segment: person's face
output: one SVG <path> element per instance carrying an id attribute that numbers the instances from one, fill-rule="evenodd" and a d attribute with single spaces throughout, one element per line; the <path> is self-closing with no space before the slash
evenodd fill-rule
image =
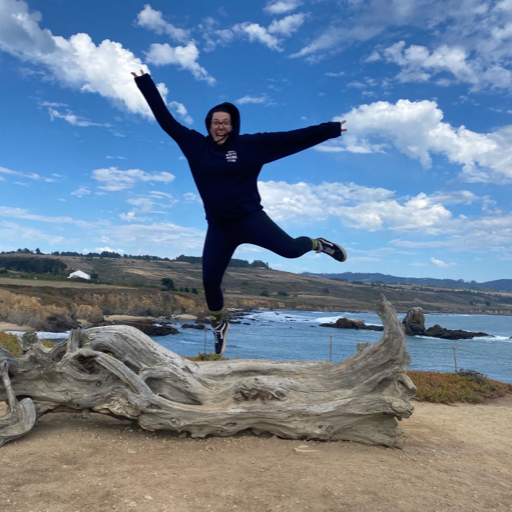
<path id="1" fill-rule="evenodd" d="M 215 112 L 212 117 L 210 128 L 210 133 L 215 142 L 219 144 L 223 144 L 226 140 L 229 134 L 232 130 L 231 117 L 229 113 L 223 112 Z"/>

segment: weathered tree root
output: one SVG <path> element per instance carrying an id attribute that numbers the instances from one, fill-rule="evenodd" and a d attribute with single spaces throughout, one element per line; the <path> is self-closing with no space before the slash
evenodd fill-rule
<path id="1" fill-rule="evenodd" d="M 382 296 L 378 311 L 385 328 L 383 336 L 377 343 L 361 345 L 355 355 L 337 364 L 320 361 L 289 361 L 237 360 L 195 363 L 187 360 L 160 346 L 138 330 L 127 326 L 109 326 L 73 331 L 67 340 L 51 349 L 44 348 L 35 334 L 24 334 L 19 341 L 24 353 L 18 359 L 0 347 L 0 363 L 4 389 L 0 388 L 0 400 L 9 400 L 10 414 L 0 420 L 0 445 L 29 431 L 37 418 L 48 412 L 74 412 L 88 409 L 100 413 L 137 420 L 141 427 L 148 430 L 164 429 L 190 433 L 191 437 L 230 436 L 247 429 L 257 434 L 267 432 L 291 439 L 346 440 L 397 447 L 401 444 L 402 433 L 396 421 L 410 416 L 414 410 L 408 399 L 415 394 L 415 387 L 406 372 L 410 361 L 404 331 L 391 304 Z M 25 397 L 18 403 L 16 397 Z"/>

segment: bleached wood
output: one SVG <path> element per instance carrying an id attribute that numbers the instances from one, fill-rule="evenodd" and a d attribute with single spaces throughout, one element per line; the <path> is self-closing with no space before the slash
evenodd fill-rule
<path id="1" fill-rule="evenodd" d="M 321 361 L 289 361 L 233 360 L 197 363 L 185 359 L 159 345 L 135 328 L 124 326 L 106 326 L 72 332 L 68 340 L 52 349 L 44 348 L 34 334 L 26 334 L 20 339 L 24 354 L 17 359 L 0 348 L 0 364 L 4 360 L 9 363 L 10 381 L 17 396 L 26 396 L 32 400 L 38 417 L 47 412 L 59 410 L 78 411 L 87 410 L 137 420 L 141 427 L 148 430 L 166 429 L 178 432 L 188 432 L 192 437 L 229 436 L 248 429 L 257 434 L 265 432 L 292 439 L 346 440 L 390 446 L 400 446 L 402 434 L 395 420 L 409 417 L 414 412 L 409 400 L 416 390 L 406 372 L 410 361 L 403 329 L 391 304 L 382 297 L 378 310 L 384 325 L 383 337 L 376 343 L 360 344 L 355 355 L 337 364 Z M 0 388 L 0 400 L 5 400 L 9 392 Z"/>

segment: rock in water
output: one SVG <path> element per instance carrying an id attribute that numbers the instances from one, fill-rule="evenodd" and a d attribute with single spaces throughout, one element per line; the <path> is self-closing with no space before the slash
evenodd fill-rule
<path id="1" fill-rule="evenodd" d="M 406 334 L 411 336 L 424 334 L 425 330 L 425 318 L 421 307 L 414 307 L 409 309 L 405 317 L 402 322 L 404 326 Z"/>
<path id="2" fill-rule="evenodd" d="M 423 334 L 427 336 L 450 340 L 469 339 L 476 337 L 489 337 L 490 335 L 486 333 L 482 332 L 471 332 L 460 330 L 451 330 L 443 328 L 437 324 L 432 327 L 428 328 Z"/>
<path id="3" fill-rule="evenodd" d="M 366 330 L 383 331 L 384 328 L 381 326 L 367 325 L 362 321 L 357 319 L 353 320 L 345 317 L 339 317 L 335 323 L 326 323 L 320 324 L 320 326 L 327 327 L 332 327 L 346 329 Z"/>

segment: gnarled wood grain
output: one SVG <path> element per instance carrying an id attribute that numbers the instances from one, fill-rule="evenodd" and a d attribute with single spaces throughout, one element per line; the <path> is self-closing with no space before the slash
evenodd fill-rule
<path id="1" fill-rule="evenodd" d="M 128 326 L 107 326 L 72 332 L 65 342 L 50 349 L 43 347 L 35 334 L 24 334 L 20 341 L 24 354 L 17 359 L 0 348 L 0 365 L 9 366 L 3 373 L 4 389 L 0 388 L 0 400 L 9 400 L 11 413 L 21 407 L 35 410 L 33 417 L 52 411 L 76 411 L 87 410 L 137 420 L 141 427 L 148 430 L 165 429 L 188 433 L 195 438 L 210 435 L 229 436 L 248 429 L 255 433 L 268 432 L 291 439 L 350 440 L 389 446 L 400 446 L 401 432 L 396 421 L 410 416 L 413 411 L 408 399 L 415 394 L 415 388 L 406 373 L 410 361 L 403 329 L 391 304 L 382 297 L 378 312 L 384 324 L 384 334 L 377 343 L 360 345 L 355 355 L 337 364 L 320 361 L 284 361 L 238 360 L 195 363 L 185 359 L 164 348 L 136 329 Z M 0 444 L 31 430 L 30 421 L 0 419 Z M 18 404 L 14 395 L 27 397 Z M 15 424 L 21 426 L 13 433 L 9 433 Z"/>

